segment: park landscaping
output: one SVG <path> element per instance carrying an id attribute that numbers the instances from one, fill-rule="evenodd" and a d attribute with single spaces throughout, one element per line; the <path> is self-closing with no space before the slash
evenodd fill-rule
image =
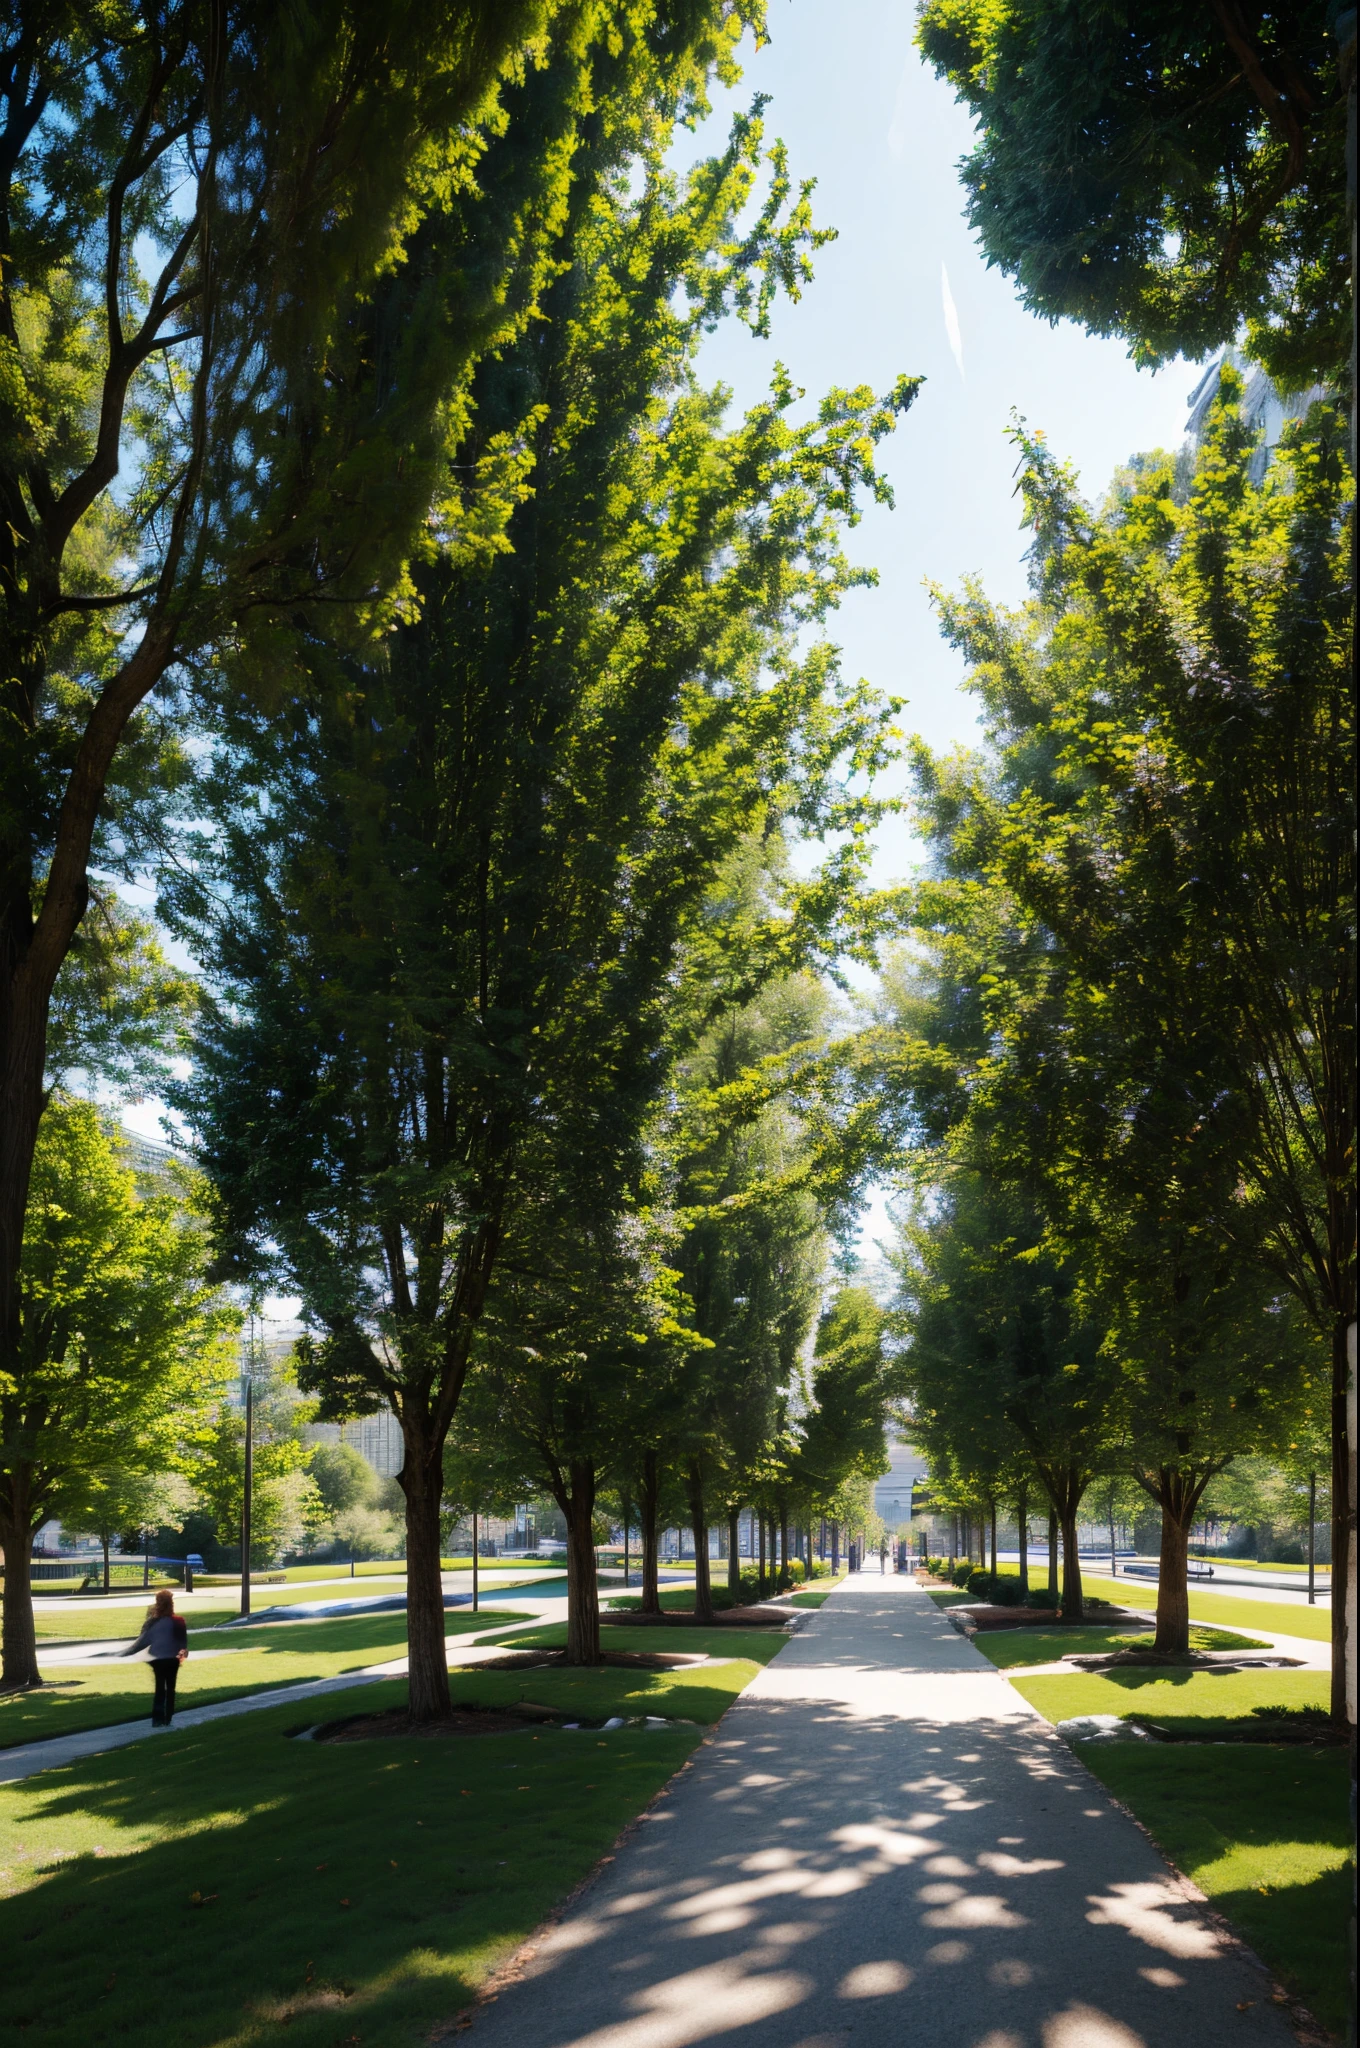
<path id="1" fill-rule="evenodd" d="M 183 1709 L 308 1680 L 334 1676 L 406 1655 L 405 1613 L 395 1612 L 282 1623 L 258 1623 L 216 1630 L 204 1641 L 204 1629 L 197 1624 L 191 1637 L 192 1652 L 178 1680 L 178 1706 Z M 49 1665 L 46 1686 L 0 1697 L 0 1748 L 142 1718 L 150 1712 L 151 1676 L 144 1663 L 111 1659 L 88 1665 Z M 469 1633 L 514 1619 L 511 1611 L 459 1609 L 446 1613 L 446 1636 Z"/>
<path id="2" fill-rule="evenodd" d="M 362 2040 L 365 2048 L 401 2048 L 443 2026 L 609 1847 L 622 1827 L 656 1795 L 702 1737 L 697 1726 L 590 1734 L 541 1730 L 507 1735 L 334 1745 L 287 1739 L 299 1720 L 296 1705 L 135 1746 L 0 1791 L 0 1937 L 7 1959 L 3 2013 L 31 2048 L 69 2048 L 70 2042 L 156 2048 L 167 2038 L 166 2009 L 147 1989 L 169 1978 L 176 2040 L 245 2044 L 274 2039 L 281 2024 L 301 2048 Z M 601 1675 L 605 1699 L 671 1701 L 664 1677 Z M 346 1709 L 378 1712 L 405 1704 L 405 1683 L 387 1681 L 346 1696 Z M 721 1689 L 686 1689 L 692 1721 L 739 1679 L 732 1667 Z M 504 1674 L 487 1674 L 477 1692 L 513 1691 Z M 557 1681 L 535 1674 L 535 1693 Z"/>

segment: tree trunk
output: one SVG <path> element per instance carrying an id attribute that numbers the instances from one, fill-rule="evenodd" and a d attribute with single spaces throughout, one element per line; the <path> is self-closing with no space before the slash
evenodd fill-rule
<path id="1" fill-rule="evenodd" d="M 1058 1548 L 1058 1519 L 1055 1511 L 1050 1507 L 1048 1530 L 1048 1564 L 1047 1587 L 1048 1592 L 1056 1605 L 1059 1592 Z"/>
<path id="2" fill-rule="evenodd" d="M 1221 1466 L 1187 1472 L 1173 1466 L 1160 1466 L 1153 1478 L 1143 1471 L 1138 1474 L 1140 1485 L 1160 1506 L 1162 1521 L 1154 1649 L 1163 1654 L 1184 1655 L 1189 1649 L 1189 1631 L 1187 1558 L 1195 1515 L 1207 1484 Z"/>
<path id="3" fill-rule="evenodd" d="M 688 1472 L 688 1488 L 691 1524 L 695 1547 L 695 1601 L 694 1610 L 697 1621 L 713 1626 L 715 1618 L 711 1589 L 708 1527 L 704 1506 L 702 1469 L 697 1460 L 690 1464 Z"/>
<path id="4" fill-rule="evenodd" d="M 0 1543 L 3 1547 L 5 1564 L 3 1612 L 3 1670 L 0 1674 L 0 1690 L 8 1691 L 37 1686 L 42 1683 L 36 1656 L 36 1638 L 32 1600 L 31 1549 L 33 1534 L 31 1517 L 27 1509 L 27 1478 L 22 1469 L 11 1478 L 3 1517 L 0 1521 Z"/>
<path id="5" fill-rule="evenodd" d="M 1187 1566 L 1189 1526 L 1178 1511 L 1177 1488 L 1166 1482 L 1179 1480 L 1180 1475 L 1163 1470 L 1161 1501 L 1162 1519 L 1154 1648 L 1158 1653 L 1174 1655 L 1187 1654 L 1189 1647 L 1189 1624 Z"/>
<path id="6" fill-rule="evenodd" d="M 758 1594 L 763 1598 L 767 1592 L 766 1563 L 766 1520 L 762 1509 L 758 1515 Z"/>
<path id="7" fill-rule="evenodd" d="M 1063 1570 L 1061 1615 L 1064 1622 L 1079 1623 L 1084 1620 L 1084 1604 L 1077 1532 L 1077 1507 L 1074 1505 L 1060 1517 L 1063 1549 Z"/>
<path id="8" fill-rule="evenodd" d="M 739 1601 L 741 1592 L 740 1573 L 740 1512 L 738 1508 L 729 1512 L 728 1527 L 729 1553 L 728 1558 L 728 1588 L 735 1602 Z"/>
<path id="9" fill-rule="evenodd" d="M 597 1666 L 602 1663 L 597 1575 L 593 1535 L 593 1521 L 595 1498 L 595 1473 L 593 1461 L 573 1461 L 569 1469 L 570 1491 L 557 1498 L 566 1518 L 568 1534 L 568 1603 L 566 1660 L 569 1665 Z"/>
<path id="10" fill-rule="evenodd" d="M 102 1558 L 102 1589 L 107 1595 L 111 1590 L 110 1540 L 108 1533 L 104 1532 L 101 1536 Z"/>
<path id="11" fill-rule="evenodd" d="M 1022 1600 L 1027 1596 L 1029 1588 L 1028 1563 L 1027 1489 L 1023 1486 L 1018 1489 L 1017 1500 L 1017 1516 L 1020 1559 L 1019 1568 L 1019 1581 Z"/>
<path id="12" fill-rule="evenodd" d="M 995 1498 L 990 1502 L 991 1579 L 991 1591 L 993 1602 L 996 1598 L 998 1574 L 997 1565 L 997 1514 Z"/>
<path id="13" fill-rule="evenodd" d="M 788 1510 L 786 1502 L 781 1501 L 779 1515 L 780 1564 L 779 1590 L 787 1590 L 792 1582 L 790 1573 L 789 1554 L 789 1527 Z"/>
<path id="14" fill-rule="evenodd" d="M 1353 1607 L 1356 1560 L 1356 1503 L 1352 1495 L 1356 1424 L 1355 1361 L 1356 1325 L 1348 1316 L 1338 1316 L 1333 1324 L 1331 1423 L 1331 1622 L 1332 1660 L 1330 1706 L 1332 1719 L 1337 1728 L 1350 1731 L 1352 1752 L 1352 1795 L 1355 1784 L 1356 1646 Z"/>
<path id="15" fill-rule="evenodd" d="M 408 1707 L 413 1720 L 433 1720 L 449 1716 L 450 1708 L 441 1566 L 440 1510 L 442 1487 L 442 1447 L 421 1442 L 420 1419 L 415 1413 L 403 1418 L 404 1458 L 398 1480 L 405 1498 L 407 1565 Z"/>
<path id="16" fill-rule="evenodd" d="M 658 1457 L 656 1451 L 647 1451 L 644 1455 L 639 1499 L 640 1531 L 642 1546 L 642 1563 L 640 1611 L 651 1616 L 660 1614 L 658 1566 L 659 1533 L 658 1529 L 659 1495 Z"/>

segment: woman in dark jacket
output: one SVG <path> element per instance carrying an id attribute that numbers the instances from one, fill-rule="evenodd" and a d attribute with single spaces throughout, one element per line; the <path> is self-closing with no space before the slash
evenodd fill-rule
<path id="1" fill-rule="evenodd" d="M 164 1590 L 156 1593 L 139 1636 L 123 1654 L 130 1656 L 142 1650 L 148 1650 L 155 1679 L 152 1725 L 169 1726 L 173 1715 L 178 1668 L 187 1657 L 187 1626 L 185 1620 L 174 1612 L 173 1591 Z"/>

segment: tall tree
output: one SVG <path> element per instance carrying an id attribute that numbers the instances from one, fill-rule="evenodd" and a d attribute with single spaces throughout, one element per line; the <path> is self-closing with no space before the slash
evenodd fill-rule
<path id="1" fill-rule="evenodd" d="M 1065 982 L 1055 999 L 1094 1044 L 1093 1010 L 1108 1013 L 1107 1043 L 1124 1038 L 1121 1109 L 1150 1127 L 1166 1159 L 1180 1146 L 1217 1164 L 1195 1175 L 1201 1222 L 1242 1262 L 1259 1256 L 1302 1306 L 1332 1356 L 1333 1712 L 1347 1719 L 1348 1565 L 1356 1512 L 1350 1496 L 1347 1397 L 1356 1306 L 1354 862 L 1351 533 L 1354 497 L 1338 420 L 1325 406 L 1289 431 L 1263 482 L 1251 481 L 1252 441 L 1239 416 L 1240 380 L 1228 372 L 1188 492 L 1179 487 L 1172 457 L 1149 458 L 1121 478 L 1106 505 L 1094 513 L 1041 442 L 1024 437 L 1023 489 L 1034 534 L 1035 597 L 1021 614 L 1003 614 L 975 588 L 945 607 L 946 629 L 968 659 L 991 726 L 1000 779 L 963 774 L 938 786 L 954 838 L 1012 913 L 1032 953 L 1062 952 Z M 1085 1151 L 1093 1169 L 1125 1152 L 1103 1141 L 1090 1120 Z M 1000 1020 L 1013 1046 L 1024 1036 Z"/>
<path id="2" fill-rule="evenodd" d="M 1344 203 L 1346 104 L 1341 37 L 1348 41 L 1354 75 L 1354 12 L 1292 3 L 1248 7 L 1235 0 L 1147 8 L 1128 1 L 1097 7 L 1084 0 L 926 0 L 919 18 L 918 45 L 977 118 L 981 137 L 961 168 L 971 219 L 988 259 L 1016 280 L 1024 304 L 1047 319 L 1073 318 L 1095 333 L 1125 335 L 1141 363 L 1197 356 L 1235 340 L 1244 321 L 1250 350 L 1278 380 L 1293 388 L 1343 379 L 1350 354 L 1351 250 Z"/>
<path id="3" fill-rule="evenodd" d="M 1063 1541 L 1062 1613 L 1066 1621 L 1082 1620 L 1083 1600 L 1077 1529 L 1081 1504 L 1093 1480 L 1116 1463 L 1118 1449 L 1118 1371 L 1102 1344 L 1103 1330 L 1082 1312 L 1075 1265 L 1047 1251 L 1043 1216 L 1019 1194 L 989 1176 L 955 1169 L 931 1211 L 906 1232 L 900 1268 L 906 1348 L 903 1366 L 916 1439 L 966 1493 L 990 1499 L 1011 1488 L 1017 1439 L 1027 1452 L 1058 1519 Z"/>
<path id="4" fill-rule="evenodd" d="M 250 692 L 283 651 L 279 623 L 311 605 L 326 631 L 365 639 L 403 602 L 404 564 L 468 417 L 468 381 L 477 356 L 519 332 L 534 306 L 579 135 L 590 122 L 601 54 L 626 81 L 653 40 L 684 66 L 723 56 L 751 14 L 697 0 L 437 0 L 373 8 L 337 0 L 294 11 L 234 0 L 120 0 L 94 7 L 60 0 L 8 11 L 0 37 L 0 1124 L 0 1371 L 10 1370 L 21 1341 L 20 1253 L 31 1159 L 42 1109 L 46 1030 L 54 985 L 89 906 L 89 862 L 131 869 L 146 855 L 148 826 L 180 774 L 168 729 L 185 674 L 233 646 L 232 682 Z"/>
<path id="5" fill-rule="evenodd" d="M 227 1370 L 226 1336 L 235 1318 L 205 1277 L 206 1239 L 192 1181 L 142 1197 L 94 1108 L 57 1096 L 44 1117 L 31 1181 L 22 1273 L 18 1351 L 0 1385 L 0 1540 L 5 1558 L 2 1684 L 7 1690 L 40 1684 L 30 1582 L 31 1539 L 59 1498 L 77 1496 L 84 1479 L 101 1471 L 159 1472 L 179 1463 L 185 1434 L 201 1420 L 202 1405 Z"/>
<path id="6" fill-rule="evenodd" d="M 841 688 L 827 643 L 795 644 L 855 579 L 837 539 L 861 492 L 884 494 L 871 453 L 914 391 L 833 393 L 805 426 L 787 421 L 797 395 L 781 376 L 772 400 L 729 428 L 724 395 L 699 388 L 692 364 L 704 330 L 733 302 L 756 322 L 779 279 L 797 285 L 811 233 L 804 194 L 792 198 L 777 150 L 769 199 L 746 237 L 734 224 L 767 158 L 758 119 L 738 121 L 729 153 L 678 182 L 663 164 L 675 100 L 662 69 L 601 132 L 554 247 L 559 273 L 529 334 L 482 369 L 475 387 L 483 478 L 518 478 L 510 521 L 475 565 L 436 521 L 416 577 L 419 613 L 338 687 L 292 699 L 285 773 L 271 724 L 236 722 L 205 800 L 221 819 L 218 866 L 230 911 L 218 919 L 209 894 L 179 898 L 225 995 L 204 1036 L 199 1077 L 186 1094 L 241 1269 L 274 1257 L 303 1296 L 317 1333 L 304 1370 L 332 1414 L 389 1403 L 403 1429 L 413 1710 L 447 1711 L 437 1539 L 443 1452 L 494 1269 L 517 1203 L 556 1202 L 572 1172 L 591 1176 L 585 1219 L 608 1236 L 673 1056 L 674 975 L 686 958 L 709 968 L 714 1005 L 750 970 L 750 946 L 726 964 L 708 893 L 735 848 L 788 817 L 817 833 L 850 813 L 845 780 L 877 764 L 887 711 L 863 690 Z M 859 845 L 766 919 L 765 976 L 789 955 L 834 953 Z"/>

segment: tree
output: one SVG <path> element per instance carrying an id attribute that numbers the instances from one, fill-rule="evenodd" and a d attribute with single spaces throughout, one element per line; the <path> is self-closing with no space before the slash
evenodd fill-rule
<path id="1" fill-rule="evenodd" d="M 66 1531 L 88 1531 L 100 1539 L 103 1556 L 103 1588 L 107 1593 L 111 1585 L 110 1552 L 115 1541 L 123 1537 L 125 1546 L 139 1534 L 146 1542 L 154 1529 L 176 1525 L 177 1518 L 186 1517 L 192 1502 L 192 1488 L 179 1472 L 149 1472 L 113 1465 L 78 1475 L 52 1504 Z"/>
<path id="2" fill-rule="evenodd" d="M 1049 1499 L 1063 1535 L 1062 1618 L 1080 1622 L 1084 1611 L 1077 1528 L 1081 1504 L 1093 1480 L 1116 1463 L 1118 1375 L 1102 1344 L 1103 1331 L 1082 1312 L 1076 1267 L 1046 1249 L 1043 1216 L 1020 1194 L 989 1175 L 958 1167 L 935 1196 L 932 1210 L 905 1231 L 900 1266 L 903 1330 L 907 1341 L 903 1364 L 915 1438 L 931 1462 L 965 1494 L 990 1499 L 1013 1486 L 1015 1449 L 1022 1444 Z"/>
<path id="3" fill-rule="evenodd" d="M 29 1566 L 31 1538 L 61 1496 L 68 1498 L 101 1471 L 158 1473 L 180 1462 L 207 1400 L 227 1369 L 226 1339 L 236 1319 L 205 1276 L 206 1252 L 200 1189 L 193 1176 L 182 1175 L 177 1189 L 139 1197 L 133 1174 L 119 1163 L 115 1142 L 92 1107 L 58 1095 L 47 1108 L 35 1157 L 23 1251 L 18 1353 L 0 1387 L 0 1539 L 5 1553 L 4 1688 L 39 1684 Z"/>
<path id="4" fill-rule="evenodd" d="M 0 637 L 4 717 L 0 747 L 0 1371 L 16 1370 L 22 1313 L 19 1261 L 33 1148 L 43 1108 L 45 1036 L 53 988 L 89 906 L 88 864 L 134 870 L 184 765 L 172 742 L 172 703 L 191 670 L 222 677 L 216 658 L 231 647 L 234 686 L 268 697 L 295 618 L 310 605 L 322 631 L 366 643 L 406 601 L 404 562 L 438 495 L 447 515 L 446 464 L 468 421 L 468 383 L 479 354 L 507 342 L 532 314 L 580 133 L 597 123 L 595 90 L 629 80 L 654 43 L 666 49 L 681 100 L 754 17 L 704 0 L 589 6 L 554 0 L 402 0 L 380 9 L 334 0 L 298 12 L 202 0 L 120 0 L 98 8 L 58 1 L 10 12 L 0 38 Z"/>
<path id="5" fill-rule="evenodd" d="M 900 1364 L 887 1358 L 884 1342 L 887 1317 L 867 1288 L 843 1284 L 819 1316 L 809 1375 L 809 1406 L 798 1422 L 798 1443 L 790 1460 L 792 1484 L 807 1515 L 828 1514 L 835 1497 L 853 1475 L 872 1483 L 888 1470 L 885 1430 L 887 1413 L 904 1386 Z"/>
<path id="6" fill-rule="evenodd" d="M 737 846 L 788 818 L 817 833 L 855 812 L 844 782 L 878 763 L 887 711 L 864 691 L 841 688 L 828 644 L 795 645 L 855 579 L 837 538 L 861 491 L 883 495 L 871 453 L 915 388 L 831 394 L 806 426 L 787 421 L 797 395 L 781 375 L 771 402 L 728 428 L 724 397 L 698 388 L 692 363 L 704 330 L 734 299 L 760 317 L 759 277 L 796 279 L 810 230 L 802 198 L 790 207 L 779 154 L 768 205 L 744 239 L 733 224 L 765 158 L 758 121 L 738 122 L 728 155 L 676 182 L 662 161 L 667 124 L 645 98 L 632 126 L 606 135 L 553 249 L 560 270 L 532 332 L 482 369 L 474 389 L 489 472 L 516 466 L 520 497 L 499 545 L 473 567 L 433 529 L 417 578 L 420 612 L 338 691 L 293 699 L 287 769 L 281 776 L 277 727 L 236 720 L 204 801 L 216 811 L 230 918 L 214 923 L 211 897 L 179 900 L 221 991 L 184 1101 L 215 1184 L 226 1238 L 242 1273 L 274 1260 L 303 1296 L 316 1333 L 302 1370 L 332 1416 L 389 1403 L 403 1428 L 413 1712 L 448 1710 L 437 1536 L 443 1452 L 500 1252 L 520 1207 L 563 1214 L 562 1190 L 584 1176 L 580 1213 L 601 1246 L 610 1242 L 674 1053 L 673 978 L 687 952 L 710 969 L 716 1007 L 751 954 L 728 967 L 708 906 L 712 881 Z M 764 969 L 837 950 L 844 897 L 864 854 L 856 841 L 767 920 Z M 631 193 L 622 174 L 631 151 L 640 175 Z"/>
<path id="7" fill-rule="evenodd" d="M 1023 435 L 1023 488 L 1034 533 L 1034 600 L 1016 616 L 999 612 L 975 588 L 945 607 L 946 630 L 969 660 L 1001 765 L 998 784 L 963 771 L 938 793 L 975 876 L 987 876 L 1034 956 L 1062 954 L 1064 985 L 1052 999 L 1094 1045 L 1101 1012 L 1129 1130 L 1148 1124 L 1164 1163 L 1177 1150 L 1196 1167 L 1191 1201 L 1170 1204 L 1245 1268 L 1258 1258 L 1297 1300 L 1331 1353 L 1334 1713 L 1346 1719 L 1347 1557 L 1355 1507 L 1348 1494 L 1347 1347 L 1355 1316 L 1354 850 L 1351 551 L 1352 485 L 1333 412 L 1321 406 L 1288 433 L 1263 482 L 1253 485 L 1236 375 L 1227 371 L 1192 480 L 1182 491 L 1171 456 L 1149 457 L 1122 476 L 1105 507 L 1093 513 L 1040 441 Z M 1033 1118 L 1026 1156 L 1084 1150 L 1096 1171 L 1123 1151 L 1100 1138 L 1125 1129 L 1096 1087 L 1082 1145 L 1073 1149 L 1041 1115 Z M 1158 1175 L 1143 1174 L 1148 1199 L 1158 1199 Z"/>
<path id="8" fill-rule="evenodd" d="M 315 1452 L 302 1435 L 314 1405 L 300 1401 L 287 1370 L 254 1374 L 252 1413 L 251 1565 L 263 1567 L 278 1563 L 288 1552 L 304 1549 L 324 1526 L 327 1511 L 309 1468 Z M 239 1547 L 245 1488 L 245 1413 L 240 1402 L 224 1401 L 218 1406 L 205 1442 L 189 1469 L 198 1498 L 212 1517 L 219 1543 Z"/>
<path id="9" fill-rule="evenodd" d="M 771 1075 L 798 1076 L 799 1060 L 824 1056 L 830 1023 L 827 990 L 814 974 L 779 975 L 753 999 L 716 1018 L 681 1066 L 673 1109 L 658 1140 L 678 1224 L 671 1252 L 690 1306 L 689 1319 L 702 1341 L 684 1356 L 663 1433 L 672 1459 L 685 1465 L 689 1515 L 696 1546 L 696 1610 L 707 1604 L 708 1513 L 725 1510 L 729 1537 L 729 1592 L 740 1592 L 739 1516 L 781 1430 L 782 1393 L 796 1381 L 800 1352 L 814 1320 L 826 1253 L 825 1207 L 798 1178 L 809 1151 L 808 1136 L 788 1087 L 771 1086 Z M 742 915 L 757 927 L 771 906 L 761 900 L 784 866 L 782 845 L 746 847 L 716 894 L 747 897 Z"/>
<path id="10" fill-rule="evenodd" d="M 927 0 L 919 17 L 918 46 L 979 120 L 981 139 L 961 167 L 970 216 L 988 259 L 1016 280 L 1023 303 L 1052 322 L 1071 317 L 1095 333 L 1125 335 L 1138 362 L 1157 364 L 1181 353 L 1195 359 L 1235 339 L 1245 322 L 1250 352 L 1287 388 L 1343 381 L 1350 352 L 1351 292 L 1343 143 L 1347 112 L 1339 43 L 1322 8 L 1286 4 L 1246 9 L 1238 0 L 1213 0 L 1209 6 L 1095 7 L 1082 0 Z"/>

